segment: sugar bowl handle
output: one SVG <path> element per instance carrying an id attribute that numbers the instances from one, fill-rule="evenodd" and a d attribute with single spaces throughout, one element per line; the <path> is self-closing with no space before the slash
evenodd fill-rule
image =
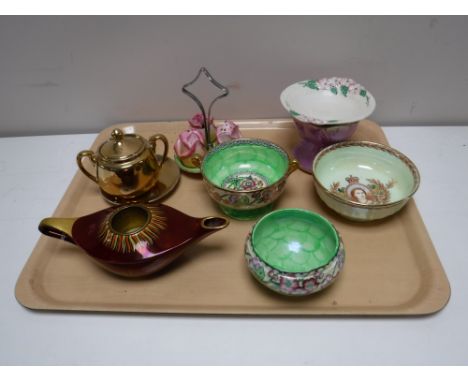
<path id="1" fill-rule="evenodd" d="M 288 176 L 293 172 L 299 168 L 299 162 L 295 159 L 294 159 L 290 161 L 288 166 L 287 173 Z"/>
<path id="2" fill-rule="evenodd" d="M 86 156 L 90 159 L 94 166 L 96 166 L 97 161 L 94 152 L 90 150 L 84 150 L 80 152 L 79 152 L 76 159 L 79 169 L 89 178 L 96 183 L 98 183 L 98 181 L 97 177 L 91 174 L 83 165 L 82 161 Z"/>
<path id="3" fill-rule="evenodd" d="M 160 167 L 162 166 L 167 157 L 169 144 L 167 139 L 164 135 L 160 134 L 155 134 L 149 138 L 149 140 L 151 148 Z M 156 153 L 157 141 L 159 140 L 163 142 L 164 148 L 162 158 L 159 162 Z"/>

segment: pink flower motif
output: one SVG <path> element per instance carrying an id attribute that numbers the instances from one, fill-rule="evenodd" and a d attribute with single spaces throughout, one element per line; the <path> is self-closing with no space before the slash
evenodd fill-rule
<path id="1" fill-rule="evenodd" d="M 194 129 L 201 129 L 203 132 L 203 126 L 204 118 L 202 113 L 197 113 L 189 120 L 188 121 L 189 125 Z M 209 128 L 210 142 L 214 142 L 216 138 L 216 128 L 213 122 L 213 118 L 210 118 L 209 124 Z"/>
<path id="2" fill-rule="evenodd" d="M 222 125 L 218 126 L 216 130 L 216 134 L 217 142 L 220 143 L 226 142 L 241 138 L 241 136 L 239 128 L 233 121 L 225 121 Z"/>
<path id="3" fill-rule="evenodd" d="M 202 129 L 203 127 L 204 118 L 202 113 L 197 113 L 189 120 L 188 121 L 191 127 L 194 128 L 198 129 Z M 211 118 L 210 123 L 211 125 L 213 122 L 213 118 Z"/>
<path id="4" fill-rule="evenodd" d="M 174 146 L 174 150 L 176 154 L 185 166 L 194 168 L 194 166 L 191 160 L 195 155 L 199 155 L 202 159 L 206 153 L 205 144 L 205 139 L 204 130 L 192 128 L 182 132 L 179 136 Z"/>
<path id="5" fill-rule="evenodd" d="M 298 289 L 300 288 L 298 284 L 297 280 L 288 278 L 286 277 L 281 277 L 280 280 L 280 289 L 284 291 L 289 293 L 293 293 Z"/>

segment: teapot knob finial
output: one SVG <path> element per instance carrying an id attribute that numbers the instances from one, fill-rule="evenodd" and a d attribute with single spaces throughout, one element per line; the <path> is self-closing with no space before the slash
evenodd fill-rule
<path id="1" fill-rule="evenodd" d="M 113 140 L 117 142 L 117 143 L 122 141 L 123 139 L 123 134 L 122 130 L 118 129 L 114 129 L 112 132 L 111 136 Z"/>
<path id="2" fill-rule="evenodd" d="M 122 144 L 124 133 L 123 135 L 123 131 L 117 128 L 112 131 L 111 138 L 115 143 L 117 145 L 117 149 L 120 150 L 121 150 L 123 143 Z"/>

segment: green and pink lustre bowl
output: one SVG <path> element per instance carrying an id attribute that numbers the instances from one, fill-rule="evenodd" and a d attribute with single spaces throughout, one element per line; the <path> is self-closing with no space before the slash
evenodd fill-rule
<path id="1" fill-rule="evenodd" d="M 252 274 L 261 284 L 278 293 L 290 296 L 304 296 L 320 291 L 332 284 L 336 279 L 343 267 L 345 255 L 344 246 L 339 234 L 333 225 L 325 218 L 308 210 L 298 209 L 280 209 L 266 215 L 257 222 L 247 237 L 244 253 L 248 268 Z"/>

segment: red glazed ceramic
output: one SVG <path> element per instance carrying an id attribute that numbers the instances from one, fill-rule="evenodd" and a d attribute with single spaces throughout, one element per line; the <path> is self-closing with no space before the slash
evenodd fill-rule
<path id="1" fill-rule="evenodd" d="M 226 227 L 230 222 L 222 217 L 212 217 L 198 218 L 189 216 L 171 207 L 165 205 L 139 204 L 132 204 L 118 207 L 112 207 L 78 218 L 44 218 L 39 225 L 39 229 L 43 234 L 70 242 L 80 247 L 98 264 L 113 273 L 127 277 L 137 277 L 149 275 L 165 267 L 173 261 L 189 246 L 207 236 Z"/>

